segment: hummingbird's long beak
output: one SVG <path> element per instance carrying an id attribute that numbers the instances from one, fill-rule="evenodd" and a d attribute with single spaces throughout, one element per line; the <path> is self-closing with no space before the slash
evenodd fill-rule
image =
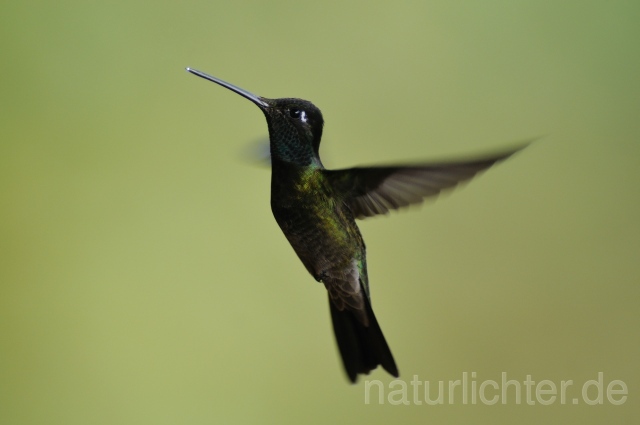
<path id="1" fill-rule="evenodd" d="M 269 107 L 269 104 L 263 100 L 260 96 L 255 95 L 250 92 L 217 78 L 197 70 L 187 67 L 186 70 L 191 73 L 200 77 L 218 84 L 252 101 L 261 108 Z"/>

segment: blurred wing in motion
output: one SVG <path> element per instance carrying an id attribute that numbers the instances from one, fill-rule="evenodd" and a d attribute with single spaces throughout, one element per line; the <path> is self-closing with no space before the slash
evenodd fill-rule
<path id="1" fill-rule="evenodd" d="M 271 168 L 270 142 L 268 137 L 264 137 L 255 140 L 247 144 L 242 150 L 240 154 L 242 160 L 256 166 Z"/>
<path id="2" fill-rule="evenodd" d="M 356 218 L 363 218 L 386 213 L 390 210 L 414 204 L 420 204 L 425 198 L 436 196 L 444 189 L 453 187 L 460 183 L 471 179 L 478 173 L 507 158 L 525 147 L 520 148 L 473 160 L 466 161 L 400 166 L 360 167 L 338 170 L 326 170 L 327 175 L 334 186 L 343 194 L 345 201 L 349 206 Z"/>

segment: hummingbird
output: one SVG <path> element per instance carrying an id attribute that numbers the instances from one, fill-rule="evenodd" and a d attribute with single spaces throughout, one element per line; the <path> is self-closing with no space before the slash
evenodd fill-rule
<path id="1" fill-rule="evenodd" d="M 351 382 L 355 383 L 359 374 L 368 374 L 379 365 L 395 378 L 399 376 L 398 368 L 373 311 L 370 297 L 365 244 L 355 220 L 378 215 L 413 204 L 420 204 L 425 198 L 437 196 L 443 189 L 451 188 L 512 155 L 523 147 L 465 161 L 362 167 L 332 170 L 324 168 L 319 153 L 324 121 L 321 111 L 309 101 L 296 98 L 281 98 L 273 99 L 262 97 L 215 77 L 191 68 L 185 68 L 188 72 L 224 87 L 253 102 L 263 113 L 266 119 L 269 133 L 272 174 L 271 181 L 271 208 L 274 218 L 302 263 L 315 280 L 322 283 L 328 292 L 330 311 L 335 337 L 346 373 Z"/>

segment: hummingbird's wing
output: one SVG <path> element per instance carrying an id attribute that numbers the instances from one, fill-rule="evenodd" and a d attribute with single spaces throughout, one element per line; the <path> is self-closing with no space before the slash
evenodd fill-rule
<path id="1" fill-rule="evenodd" d="M 342 195 L 356 218 L 363 218 L 386 213 L 390 210 L 422 202 L 424 198 L 436 196 L 444 189 L 453 187 L 462 182 L 470 179 L 478 173 L 507 158 L 522 148 L 517 149 L 486 157 L 467 161 L 450 162 L 401 166 L 360 167 L 338 170 L 326 170 L 327 176 L 334 186 Z"/>

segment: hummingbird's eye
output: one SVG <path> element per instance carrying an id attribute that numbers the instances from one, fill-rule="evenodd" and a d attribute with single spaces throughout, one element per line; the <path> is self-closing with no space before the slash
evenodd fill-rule
<path id="1" fill-rule="evenodd" d="M 307 120 L 307 116 L 305 111 L 295 108 L 293 108 L 289 110 L 289 114 L 291 118 L 299 119 L 304 122 L 308 121 Z"/>
<path id="2" fill-rule="evenodd" d="M 298 109 L 293 108 L 289 110 L 289 115 L 293 118 L 300 118 L 301 113 L 302 112 Z"/>

